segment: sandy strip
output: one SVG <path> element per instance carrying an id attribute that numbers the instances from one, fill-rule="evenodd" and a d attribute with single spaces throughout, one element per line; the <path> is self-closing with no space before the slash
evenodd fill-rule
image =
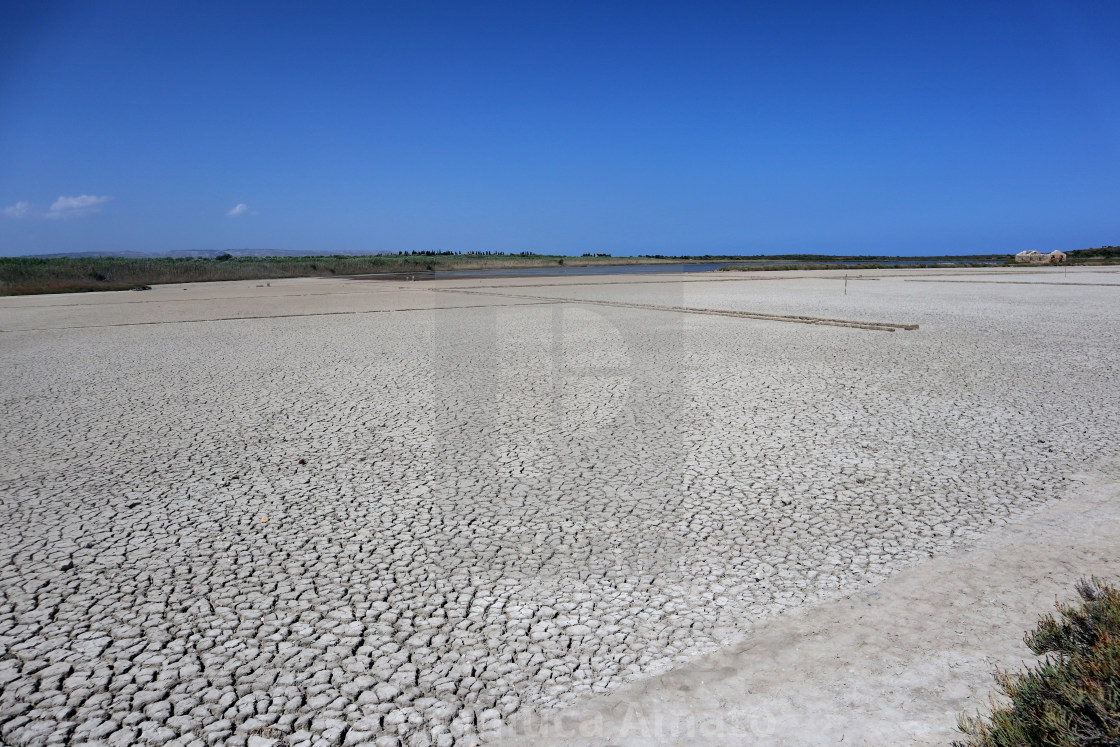
<path id="1" fill-rule="evenodd" d="M 330 311 L 303 313 L 257 315 L 229 316 L 195 319 L 122 322 L 113 324 L 95 324 L 7 329 L 0 329 L 0 332 L 26 332 L 56 330 L 108 328 L 123 327 L 204 323 L 217 322 L 333 316 L 349 316 L 375 314 L 392 314 L 422 311 L 426 312 L 444 310 L 478 308 L 492 308 L 491 303 L 474 305 L 456 306 L 413 307 L 349 311 Z M 508 306 L 537 306 L 564 303 L 564 301 L 545 300 L 536 302 L 506 304 Z"/>
<path id="2" fill-rule="evenodd" d="M 1082 486 L 1075 495 L 993 533 L 974 545 L 898 574 L 877 587 L 805 610 L 791 612 L 766 620 L 750 634 L 750 640 L 599 699 L 515 725 L 505 733 L 504 745 L 690 745 L 945 744 L 958 737 L 954 724 L 959 713 L 986 707 L 994 667 L 1017 668 L 1032 657 L 1021 637 L 1058 598 L 1071 601 L 1075 579 L 1092 574 L 1115 578 L 1120 574 L 1120 468 L 1114 465 L 1104 471 L 1075 477 Z"/>
<path id="3" fill-rule="evenodd" d="M 787 322 L 893 332 L 897 329 L 908 330 L 916 330 L 920 325 L 887 322 L 859 321 L 801 315 L 788 315 L 748 311 L 725 310 L 695 307 L 662 305 L 612 301 L 554 297 L 477 291 L 456 289 L 431 289 L 436 292 L 468 294 L 520 299 L 547 300 L 587 305 L 642 309 L 648 310 L 741 318 L 768 321 Z"/>
<path id="4" fill-rule="evenodd" d="M 1120 287 L 1120 283 L 1099 283 L 1065 282 L 1032 281 L 1024 280 L 1017 281 L 1003 280 L 962 280 L 940 279 L 905 279 L 905 282 L 944 283 L 992 284 L 1012 284 L 1035 285 L 1078 286 Z"/>

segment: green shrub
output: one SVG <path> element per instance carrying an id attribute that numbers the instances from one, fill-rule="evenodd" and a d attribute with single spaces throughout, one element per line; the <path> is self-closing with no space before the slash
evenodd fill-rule
<path id="1" fill-rule="evenodd" d="M 1083 602 L 1079 605 L 1056 605 L 1058 618 L 1048 614 L 1041 619 L 1036 629 L 1025 636 L 1025 644 L 1037 655 L 1048 654 L 1040 663 L 1019 674 L 996 671 L 998 691 L 1010 701 L 1007 705 L 994 705 L 988 718 L 961 715 L 958 728 L 969 737 L 968 741 L 953 743 L 959 747 L 1002 747 L 1014 745 L 1045 745 L 1049 747 L 1067 747 L 1095 745 L 1120 745 L 1120 592 L 1113 586 L 1094 578 L 1090 581 L 1081 580 L 1076 587 Z"/>

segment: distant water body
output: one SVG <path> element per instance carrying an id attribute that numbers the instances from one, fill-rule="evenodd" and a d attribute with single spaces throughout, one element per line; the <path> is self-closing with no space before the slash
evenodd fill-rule
<path id="1" fill-rule="evenodd" d="M 794 261 L 760 261 L 756 262 L 727 262 L 573 266 L 549 266 L 543 267 L 476 269 L 382 274 L 356 276 L 362 279 L 400 280 L 402 276 L 422 280 L 468 278 L 547 277 L 593 275 L 672 274 L 709 272 L 732 266 L 792 269 L 824 263 L 833 264 L 827 261 L 802 262 Z M 917 260 L 869 260 L 865 262 L 847 260 L 842 263 L 847 267 L 858 269 L 861 264 L 871 264 L 887 267 L 902 267 L 918 264 L 958 264 L 953 261 L 939 262 L 935 260 L 921 259 Z M 999 265 L 1003 260 L 979 261 Z"/>

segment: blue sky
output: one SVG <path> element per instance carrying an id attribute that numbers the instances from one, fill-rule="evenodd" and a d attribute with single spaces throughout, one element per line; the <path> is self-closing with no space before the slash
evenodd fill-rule
<path id="1" fill-rule="evenodd" d="M 267 248 L 290 250 L 472 250 L 697 254 L 806 252 L 905 255 L 1067 249 L 1120 242 L 1120 2 L 1101 1 L 685 3 L 571 2 L 158 3 L 6 1 L 0 32 L 0 255 L 72 251 Z"/>

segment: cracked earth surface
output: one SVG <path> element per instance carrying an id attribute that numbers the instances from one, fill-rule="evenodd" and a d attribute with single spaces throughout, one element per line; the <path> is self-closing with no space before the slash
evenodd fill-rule
<path id="1" fill-rule="evenodd" d="M 987 534 L 1062 495 L 1074 470 L 1115 454 L 1120 438 L 1118 293 L 1115 274 L 1082 270 L 1039 283 L 906 283 L 922 273 L 866 272 L 842 293 L 842 275 L 638 279 L 408 283 L 308 280 L 163 286 L 147 292 L 0 299 L 0 739 L 9 744 L 469 744 L 495 737 L 508 721 L 602 693 L 736 641 L 774 614 L 852 592 Z M 919 326 L 891 334 L 860 328 L 785 323 L 748 316 L 769 314 Z M 673 309 L 740 312 L 745 315 L 682 313 Z"/>

